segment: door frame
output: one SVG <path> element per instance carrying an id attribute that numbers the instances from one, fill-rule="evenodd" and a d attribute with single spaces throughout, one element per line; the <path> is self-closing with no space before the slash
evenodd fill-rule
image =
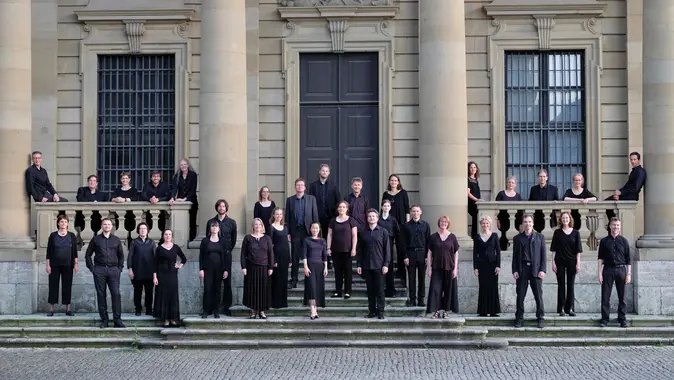
<path id="1" fill-rule="evenodd" d="M 335 53 L 332 37 L 325 23 L 304 22 L 298 23 L 288 22 L 287 29 L 291 32 L 282 40 L 282 52 L 283 76 L 285 80 L 286 103 L 285 109 L 285 181 L 287 194 L 294 194 L 294 182 L 300 175 L 300 78 L 299 57 L 300 53 Z M 376 185 L 378 195 L 382 192 L 392 168 L 392 83 L 394 75 L 393 38 L 394 34 L 391 28 L 392 22 L 385 20 L 353 20 L 348 28 L 349 33 L 345 33 L 342 52 L 377 52 L 379 72 L 379 117 L 378 138 L 379 160 L 379 179 Z"/>

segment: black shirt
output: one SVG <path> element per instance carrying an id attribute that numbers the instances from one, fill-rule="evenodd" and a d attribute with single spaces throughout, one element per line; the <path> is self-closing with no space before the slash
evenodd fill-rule
<path id="1" fill-rule="evenodd" d="M 473 179 L 469 177 L 468 180 L 468 189 L 470 190 L 470 194 L 477 198 L 477 199 L 481 199 L 481 190 L 479 185 L 479 181 L 477 179 Z M 478 210 L 476 201 L 475 201 L 468 197 L 468 211 L 469 215 L 477 215 Z"/>
<path id="2" fill-rule="evenodd" d="M 620 235 L 614 238 L 614 237 L 610 235 L 601 239 L 598 250 L 598 260 L 603 260 L 605 267 L 614 267 L 618 265 L 631 265 L 630 247 L 627 239 Z"/>
<path id="3" fill-rule="evenodd" d="M 86 265 L 89 270 L 93 272 L 94 265 L 98 266 L 117 267 L 122 270 L 124 266 L 124 254 L 121 240 L 116 235 L 111 235 L 106 238 L 102 233 L 93 237 L 89 244 L 85 255 Z M 94 257 L 92 261 L 92 253 Z"/>
<path id="4" fill-rule="evenodd" d="M 639 196 L 641 189 L 646 183 L 647 175 L 645 169 L 640 165 L 633 167 L 633 168 L 629 175 L 627 183 L 620 189 L 621 194 L 619 198 L 622 200 L 639 200 Z"/>
<path id="5" fill-rule="evenodd" d="M 550 247 L 550 251 L 555 253 L 555 261 L 570 261 L 575 262 L 577 258 L 577 254 L 582 252 L 582 245 L 580 235 L 577 229 L 572 229 L 571 233 L 567 234 L 560 228 L 554 231 Z"/>
<path id="6" fill-rule="evenodd" d="M 113 191 L 111 198 L 116 198 L 120 197 L 126 199 L 130 199 L 130 201 L 138 201 L 139 197 L 137 189 L 134 187 L 130 187 L 129 189 L 125 190 L 123 190 L 120 186 Z"/>
<path id="7" fill-rule="evenodd" d="M 595 198 L 597 197 L 586 188 L 583 188 L 582 192 L 579 194 L 575 194 L 571 188 L 565 192 L 564 197 L 565 198 L 583 199 L 590 198 Z"/>
<path id="8" fill-rule="evenodd" d="M 394 240 L 399 236 L 400 230 L 400 226 L 397 219 L 390 214 L 385 220 L 381 215 L 378 221 L 378 225 L 386 229 L 392 242 Z"/>
<path id="9" fill-rule="evenodd" d="M 197 202 L 197 188 L 198 178 L 197 173 L 191 170 L 187 172 L 187 176 L 183 178 L 182 172 L 179 172 L 174 175 L 172 183 L 173 185 L 172 198 L 184 198 L 188 201 L 193 202 Z"/>
<path id="10" fill-rule="evenodd" d="M 358 238 L 358 248 L 357 263 L 358 267 L 367 270 L 381 270 L 383 266 L 388 268 L 391 260 L 390 239 L 386 229 L 376 226 L 373 230 L 368 226 L 364 229 L 359 231 Z"/>
<path id="11" fill-rule="evenodd" d="M 330 248 L 333 253 L 344 253 L 351 252 L 352 248 L 352 229 L 357 226 L 353 218 L 349 217 L 347 221 L 339 222 L 334 218 L 329 222 L 329 227 L 332 231 L 331 246 Z"/>
<path id="12" fill-rule="evenodd" d="M 420 219 L 419 221 L 415 221 L 412 219 L 403 225 L 403 232 L 405 236 L 405 241 L 407 246 L 407 250 L 423 250 L 424 254 L 428 249 L 428 243 L 431 233 L 428 223 Z"/>
<path id="13" fill-rule="evenodd" d="M 386 191 L 382 194 L 382 201 L 388 199 L 391 203 L 391 209 L 390 213 L 401 225 L 407 221 L 407 214 L 409 214 L 410 206 L 409 197 L 407 191 L 402 188 L 399 192 L 393 195 Z"/>
<path id="14" fill-rule="evenodd" d="M 272 270 L 274 263 L 273 244 L 272 240 L 269 236 L 264 235 L 258 239 L 251 235 L 246 235 L 242 241 L 241 254 L 241 265 L 242 269 L 246 269 L 247 265 L 251 264 L 259 266 L 265 266 L 268 270 Z"/>
<path id="15" fill-rule="evenodd" d="M 273 211 L 276 207 L 275 203 L 272 200 L 268 207 L 263 207 L 259 201 L 255 203 L 253 213 L 253 217 L 261 219 L 265 228 L 265 231 L 269 231 L 271 223 L 271 219 L 273 214 Z"/>
<path id="16" fill-rule="evenodd" d="M 89 187 L 86 187 L 80 187 L 77 192 L 76 198 L 78 202 L 105 202 L 110 201 L 106 193 L 96 190 L 93 194 Z"/>
<path id="17" fill-rule="evenodd" d="M 127 260 L 127 268 L 134 271 L 134 279 L 139 280 L 151 280 L 155 271 L 154 257 L 157 247 L 156 243 L 151 239 L 147 238 L 144 240 L 140 238 L 136 238 L 131 243 L 129 247 L 129 254 Z"/>
<path id="18" fill-rule="evenodd" d="M 349 204 L 348 216 L 353 217 L 359 229 L 363 229 L 368 226 L 367 221 L 366 213 L 370 208 L 370 203 L 367 197 L 361 194 L 357 197 L 351 192 L 345 199 Z"/>
<path id="19" fill-rule="evenodd" d="M 529 201 L 555 201 L 559 200 L 558 190 L 554 185 L 547 184 L 543 187 L 539 186 L 541 185 L 536 185 L 531 188 L 530 191 Z"/>
<path id="20" fill-rule="evenodd" d="M 152 197 L 156 197 L 160 201 L 168 201 L 171 196 L 169 187 L 166 183 L 162 181 L 155 187 L 152 181 L 150 181 L 144 186 L 141 196 L 141 201 L 150 201 Z"/>
<path id="21" fill-rule="evenodd" d="M 78 256 L 78 253 L 76 237 L 72 232 L 68 232 L 65 236 L 60 236 L 56 230 L 55 232 L 51 233 L 48 240 L 46 255 L 46 259 L 50 261 L 50 266 L 69 266 L 74 267 L 75 260 Z"/>
<path id="22" fill-rule="evenodd" d="M 230 218 L 227 216 L 223 219 L 221 221 L 217 215 L 215 217 L 209 220 L 206 224 L 207 225 L 206 232 L 206 236 L 210 236 L 210 228 L 208 227 L 212 221 L 217 221 L 220 226 L 220 231 L 219 233 L 220 239 L 224 240 L 223 243 L 227 251 L 231 252 L 234 248 L 236 243 L 237 237 L 237 224 L 235 220 Z"/>
<path id="23" fill-rule="evenodd" d="M 493 264 L 497 267 L 501 267 L 501 256 L 499 238 L 498 233 L 493 232 L 485 242 L 479 233 L 474 237 L 473 258 L 474 269 L 479 269 L 480 266 L 484 264 Z"/>
<path id="24" fill-rule="evenodd" d="M 200 245 L 199 260 L 199 264 L 200 270 L 216 269 L 229 272 L 231 268 L 232 257 L 231 252 L 226 249 L 224 242 L 222 239 L 216 242 L 211 241 L 210 237 L 208 236 L 203 238 Z"/>
<path id="25" fill-rule="evenodd" d="M 57 193 L 50 181 L 46 169 L 42 168 L 38 168 L 34 165 L 32 165 L 25 171 L 25 181 L 27 193 L 38 203 L 43 197 L 50 198 Z"/>
<path id="26" fill-rule="evenodd" d="M 314 239 L 310 237 L 306 237 L 302 245 L 302 258 L 308 262 L 306 263 L 319 263 L 327 261 L 327 244 L 325 240 L 321 238 L 317 239 Z"/>
<path id="27" fill-rule="evenodd" d="M 431 265 L 432 269 L 436 269 L 448 271 L 453 271 L 455 268 L 455 261 L 457 253 L 460 247 L 458 240 L 454 234 L 450 233 L 444 241 L 437 232 L 430 236 L 428 243 L 429 250 L 431 251 Z"/>

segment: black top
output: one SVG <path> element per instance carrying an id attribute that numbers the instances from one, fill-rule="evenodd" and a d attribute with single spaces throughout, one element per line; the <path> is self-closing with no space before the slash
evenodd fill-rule
<path id="1" fill-rule="evenodd" d="M 558 190 L 556 186 L 548 184 L 542 188 L 540 185 L 536 185 L 532 186 L 530 190 L 529 201 L 558 201 L 559 197 Z"/>
<path id="2" fill-rule="evenodd" d="M 478 234 L 474 237 L 473 258 L 473 263 L 474 269 L 478 269 L 479 265 L 491 263 L 495 263 L 497 268 L 501 266 L 501 256 L 499 238 L 498 233 L 493 232 L 486 241 L 483 240 L 480 234 Z"/>
<path id="3" fill-rule="evenodd" d="M 50 266 L 69 266 L 73 267 L 78 256 L 77 241 L 76 236 L 71 232 L 67 232 L 65 236 L 60 236 L 56 230 L 49 235 L 46 254 L 46 259 L 50 261 Z"/>
<path id="4" fill-rule="evenodd" d="M 266 207 L 262 206 L 258 200 L 254 206 L 253 214 L 254 218 L 260 218 L 262 221 L 266 231 L 270 230 L 270 221 L 272 217 L 273 211 L 276 207 L 275 203 L 271 200 L 270 206 Z"/>
<path id="5" fill-rule="evenodd" d="M 429 224 L 423 220 L 415 221 L 412 219 L 401 227 L 404 237 L 404 241 L 406 242 L 407 250 L 423 250 L 425 253 L 428 249 L 428 243 L 431 233 Z M 407 252 L 405 252 L 405 258 L 407 258 Z"/>
<path id="6" fill-rule="evenodd" d="M 314 239 L 310 237 L 306 237 L 302 245 L 302 258 L 308 262 L 306 263 L 319 263 L 327 261 L 327 244 L 325 240 L 321 238 L 317 239 Z"/>
<path id="7" fill-rule="evenodd" d="M 642 188 L 645 184 L 647 179 L 647 175 L 645 169 L 640 165 L 633 168 L 629 175 L 627 183 L 620 189 L 619 189 L 621 193 L 620 200 L 639 200 L 639 195 Z"/>
<path id="8" fill-rule="evenodd" d="M 237 235 L 237 225 L 236 221 L 228 216 L 221 220 L 219 218 L 217 214 L 215 217 L 209 220 L 206 224 L 206 236 L 210 236 L 210 228 L 208 227 L 211 223 L 211 221 L 217 221 L 220 226 L 220 230 L 219 235 L 221 239 L 225 245 L 226 249 L 231 252 L 236 245 Z"/>
<path id="9" fill-rule="evenodd" d="M 37 202 L 40 202 L 43 197 L 49 198 L 57 193 L 50 181 L 46 169 L 42 168 L 38 168 L 34 165 L 31 165 L 25 172 L 25 184 L 27 193 Z"/>
<path id="10" fill-rule="evenodd" d="M 345 197 L 345 201 L 349 203 L 348 215 L 354 218 L 357 226 L 359 229 L 363 229 L 367 227 L 367 219 L 366 214 L 370 207 L 370 203 L 368 198 L 361 193 L 356 197 L 352 192 Z"/>
<path id="11" fill-rule="evenodd" d="M 406 215 L 409 214 L 410 204 L 408 194 L 406 190 L 402 189 L 396 194 L 392 195 L 386 190 L 382 195 L 382 201 L 388 199 L 391 203 L 391 209 L 390 213 L 395 219 L 401 223 L 405 223 L 407 219 Z"/>
<path id="12" fill-rule="evenodd" d="M 309 185 L 308 193 L 316 198 L 319 220 L 328 220 L 337 216 L 336 206 L 341 199 L 341 196 L 337 185 L 329 179 L 323 184 L 320 179 L 313 182 Z"/>
<path id="13" fill-rule="evenodd" d="M 357 227 L 356 223 L 352 217 L 350 217 L 345 222 L 338 222 L 335 217 L 329 222 L 329 227 L 332 231 L 331 247 L 330 248 L 332 252 L 339 253 L 351 252 L 352 248 L 352 228 Z"/>
<path id="14" fill-rule="evenodd" d="M 473 179 L 469 177 L 468 180 L 468 189 L 470 190 L 470 194 L 477 198 L 477 199 L 481 199 L 481 190 L 479 185 L 479 181 L 477 179 Z M 475 201 L 468 197 L 468 213 L 471 215 L 476 215 L 478 210 L 476 201 Z"/>
<path id="15" fill-rule="evenodd" d="M 288 227 L 284 225 L 282 230 L 278 230 L 271 225 L 269 231 L 267 231 L 267 235 L 271 237 L 274 248 L 278 248 L 282 247 L 288 249 L 289 248 L 288 233 Z"/>
<path id="16" fill-rule="evenodd" d="M 576 195 L 571 188 L 569 190 L 568 188 L 564 195 L 564 198 L 568 198 L 583 199 L 595 197 L 595 198 L 597 197 L 586 188 L 583 188 L 582 192 L 580 194 Z"/>
<path id="17" fill-rule="evenodd" d="M 532 235 L 528 236 L 523 232 L 515 236 L 513 240 L 513 245 L 512 272 L 521 274 L 521 271 L 528 267 L 524 264 L 529 261 L 532 276 L 536 277 L 539 272 L 546 272 L 546 262 L 547 264 L 545 239 L 543 235 L 533 230 Z"/>
<path id="18" fill-rule="evenodd" d="M 168 184 L 162 181 L 159 182 L 158 186 L 155 187 L 152 181 L 149 181 L 144 187 L 141 196 L 141 201 L 149 201 L 154 196 L 160 201 L 168 201 L 171 196 L 170 190 Z"/>
<path id="19" fill-rule="evenodd" d="M 520 194 L 516 192 L 514 196 L 513 197 L 509 197 L 505 192 L 505 190 L 501 190 L 497 195 L 495 199 L 497 201 L 521 201 L 523 200 Z"/>
<path id="20" fill-rule="evenodd" d="M 232 258 L 231 252 L 227 249 L 222 239 L 216 242 L 211 241 L 210 237 L 208 236 L 203 238 L 200 245 L 199 260 L 199 264 L 200 270 L 204 270 L 216 268 L 229 272 L 231 270 Z"/>
<path id="21" fill-rule="evenodd" d="M 580 235 L 577 229 L 572 229 L 570 234 L 566 234 L 560 227 L 554 231 L 550 247 L 550 251 L 555 253 L 555 261 L 561 260 L 564 261 L 576 261 L 578 253 L 582 253 L 582 245 Z"/>
<path id="22" fill-rule="evenodd" d="M 176 270 L 175 266 L 178 256 L 183 266 L 187 261 L 186 257 L 179 246 L 173 243 L 172 248 L 168 249 L 161 245 L 157 247 L 155 258 L 155 271 L 158 272 L 160 271 L 165 272 L 172 272 Z"/>
<path id="23" fill-rule="evenodd" d="M 77 202 L 105 202 L 109 201 L 109 197 L 108 197 L 107 193 L 102 192 L 97 190 L 93 193 L 91 192 L 90 187 L 86 186 L 84 187 L 80 187 L 77 192 L 76 197 Z"/>
<path id="24" fill-rule="evenodd" d="M 605 267 L 613 267 L 619 265 L 631 265 L 630 247 L 628 240 L 621 235 L 614 237 L 610 235 L 601 239 L 598 250 L 598 260 L 603 260 Z"/>
<path id="25" fill-rule="evenodd" d="M 147 238 L 144 240 L 139 237 L 132 241 L 129 247 L 129 254 L 127 260 L 127 268 L 134 271 L 134 279 L 141 280 L 151 280 L 153 273 L 155 273 L 154 263 L 155 259 L 154 257 L 157 247 L 156 243 L 151 239 Z"/>
<path id="26" fill-rule="evenodd" d="M 457 253 L 460 247 L 456 236 L 451 232 L 443 242 L 442 238 L 437 231 L 429 237 L 428 247 L 431 252 L 431 257 L 432 269 L 437 269 L 449 271 L 453 271 L 455 268 L 455 261 Z"/>
<path id="27" fill-rule="evenodd" d="M 174 176 L 172 180 L 173 189 L 172 187 L 171 195 L 174 199 L 179 198 L 186 198 L 187 201 L 193 202 L 197 202 L 197 192 L 198 176 L 196 172 L 189 170 L 185 179 L 183 176 L 181 171 L 177 172 Z"/>
<path id="28" fill-rule="evenodd" d="M 251 264 L 259 266 L 266 266 L 269 270 L 273 269 L 274 262 L 273 245 L 271 238 L 266 235 L 264 235 L 258 239 L 250 235 L 246 235 L 243 240 L 241 250 L 241 265 L 242 269 L 246 269 L 247 265 Z"/>
<path id="29" fill-rule="evenodd" d="M 376 225 L 373 230 L 368 226 L 364 229 L 359 231 L 358 238 L 358 246 L 357 265 L 363 269 L 370 270 L 380 270 L 384 267 L 389 267 L 391 259 L 390 239 L 387 230 Z"/>
<path id="30" fill-rule="evenodd" d="M 116 235 L 111 235 L 106 238 L 102 233 L 92 238 L 88 246 L 85 256 L 86 265 L 89 270 L 93 272 L 94 265 L 98 266 L 117 267 L 122 270 L 124 266 L 124 254 L 121 240 Z M 92 255 L 94 255 L 93 261 L 92 259 Z"/>
<path id="31" fill-rule="evenodd" d="M 117 198 L 118 197 L 131 199 L 129 200 L 134 201 L 138 201 L 139 199 L 139 195 L 137 189 L 134 187 L 130 187 L 129 189 L 125 190 L 124 191 L 121 187 L 117 187 L 112 193 L 111 199 Z"/>
<path id="32" fill-rule="evenodd" d="M 399 236 L 400 232 L 400 226 L 397 219 L 389 214 L 385 220 L 380 214 L 380 218 L 378 220 L 378 225 L 386 229 L 389 234 L 390 239 L 393 240 Z"/>

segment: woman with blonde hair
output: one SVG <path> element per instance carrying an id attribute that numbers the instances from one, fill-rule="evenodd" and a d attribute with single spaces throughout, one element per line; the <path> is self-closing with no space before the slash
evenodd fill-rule
<path id="1" fill-rule="evenodd" d="M 473 257 L 474 275 L 478 277 L 479 287 L 477 312 L 479 316 L 497 316 L 501 312 L 498 285 L 498 277 L 500 273 L 501 255 L 498 233 L 492 231 L 492 218 L 488 215 L 482 215 L 479 221 L 480 227 L 480 233 L 474 237 Z"/>
<path id="2" fill-rule="evenodd" d="M 265 311 L 270 308 L 271 295 L 270 278 L 273 274 L 274 262 L 273 246 L 272 239 L 265 234 L 264 223 L 258 218 L 254 218 L 251 228 L 251 233 L 244 237 L 241 248 L 241 266 L 244 277 L 243 304 L 250 309 L 250 319 L 254 319 L 258 317 L 261 319 L 266 319 Z"/>
<path id="3" fill-rule="evenodd" d="M 287 281 L 288 275 L 288 269 L 292 266 L 290 252 L 290 236 L 284 218 L 284 208 L 276 207 L 273 211 L 270 221 L 270 227 L 267 233 L 272 239 L 274 258 L 274 271 L 271 277 L 271 308 L 284 308 L 288 307 L 287 299 L 288 295 Z"/>
<path id="4" fill-rule="evenodd" d="M 584 186 L 584 178 L 581 173 L 577 173 L 572 176 L 573 187 L 569 189 L 565 192 L 563 200 L 566 201 L 579 202 L 586 204 L 592 201 L 596 201 L 597 197 L 586 188 Z M 580 228 L 580 213 L 576 210 L 572 210 L 571 215 L 573 222 L 572 226 L 577 230 Z"/>
<path id="5" fill-rule="evenodd" d="M 430 280 L 428 299 L 428 307 L 427 312 L 433 314 L 431 318 L 435 319 L 440 317 L 447 318 L 449 313 L 452 309 L 451 303 L 452 299 L 452 286 L 458 273 L 458 251 L 460 247 L 457 239 L 455 235 L 449 231 L 450 221 L 447 216 L 440 216 L 437 222 L 438 231 L 431 235 L 428 241 L 428 255 L 427 259 L 428 267 L 428 276 Z"/>
<path id="6" fill-rule="evenodd" d="M 193 203 L 189 211 L 189 240 L 193 241 L 197 234 L 197 219 L 198 207 L 197 192 L 198 176 L 187 158 L 182 158 L 179 163 L 179 167 L 173 177 L 171 187 L 171 197 L 169 201 L 170 206 L 175 202 L 183 202 L 188 201 Z"/>

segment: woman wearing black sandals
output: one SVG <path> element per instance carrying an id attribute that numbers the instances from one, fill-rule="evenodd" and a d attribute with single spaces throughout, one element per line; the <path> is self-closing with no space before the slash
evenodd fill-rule
<path id="1" fill-rule="evenodd" d="M 204 282 L 203 304 L 202 319 L 206 319 L 211 312 L 216 319 L 220 318 L 218 311 L 219 311 L 221 292 L 221 285 L 223 281 L 228 278 L 231 271 L 232 258 L 231 253 L 227 248 L 224 240 L 220 238 L 220 224 L 217 220 L 212 220 L 208 223 L 210 234 L 211 235 L 203 238 L 200 245 L 199 262 L 200 269 L 199 276 Z M 232 291 L 225 286 L 225 291 Z"/>
<path id="2" fill-rule="evenodd" d="M 184 265 L 187 261 L 186 257 L 179 246 L 174 244 L 172 240 L 173 235 L 172 230 L 166 229 L 163 233 L 163 242 L 157 249 L 155 256 L 155 262 L 154 283 L 156 287 L 153 312 L 153 316 L 158 319 L 164 320 L 164 327 L 178 327 L 178 321 L 180 320 L 179 299 L 178 272 Z M 176 262 L 179 256 L 180 262 Z"/>
<path id="3" fill-rule="evenodd" d="M 447 216 L 441 216 L 437 221 L 438 231 L 430 236 L 428 243 L 428 274 L 430 281 L 427 312 L 433 314 L 432 319 L 443 318 L 447 318 L 448 314 L 451 309 L 451 300 L 453 279 L 457 277 L 458 267 L 458 256 L 459 244 L 455 235 L 449 231 L 450 221 Z"/>
<path id="4" fill-rule="evenodd" d="M 336 288 L 332 298 L 342 298 L 342 290 L 344 290 L 344 298 L 347 299 L 351 298 L 353 273 L 352 258 L 356 256 L 357 236 L 358 232 L 355 220 L 347 215 L 349 204 L 345 201 L 340 201 L 337 206 L 337 216 L 329 222 L 327 238 L 327 253 L 332 257 L 335 274 L 335 280 Z"/>
<path id="5" fill-rule="evenodd" d="M 303 246 L 302 245 L 305 278 L 304 295 L 303 305 L 310 307 L 310 318 L 313 320 L 318 318 L 317 307 L 325 308 L 325 278 L 328 272 L 327 263 L 327 243 L 321 236 L 319 222 L 313 222 L 310 227 L 311 236 L 304 239 Z"/>
<path id="6" fill-rule="evenodd" d="M 252 232 L 244 237 L 241 248 L 241 265 L 244 278 L 243 304 L 250 309 L 250 319 L 258 318 L 263 319 L 267 318 L 265 312 L 270 308 L 271 296 L 270 278 L 273 273 L 274 260 L 273 245 L 272 239 L 265 234 L 265 228 L 261 219 L 255 218 L 252 225 Z"/>
<path id="7" fill-rule="evenodd" d="M 66 215 L 62 214 L 57 217 L 57 222 L 58 230 L 50 234 L 48 240 L 46 256 L 46 271 L 49 276 L 49 291 L 48 302 L 50 305 L 50 310 L 47 316 L 53 316 L 54 312 L 54 304 L 58 302 L 59 281 L 61 281 L 62 293 L 61 301 L 66 307 L 66 316 L 74 316 L 71 310 L 71 296 L 73 273 L 78 271 L 78 257 L 77 240 L 75 234 L 68 231 L 69 218 Z"/>

